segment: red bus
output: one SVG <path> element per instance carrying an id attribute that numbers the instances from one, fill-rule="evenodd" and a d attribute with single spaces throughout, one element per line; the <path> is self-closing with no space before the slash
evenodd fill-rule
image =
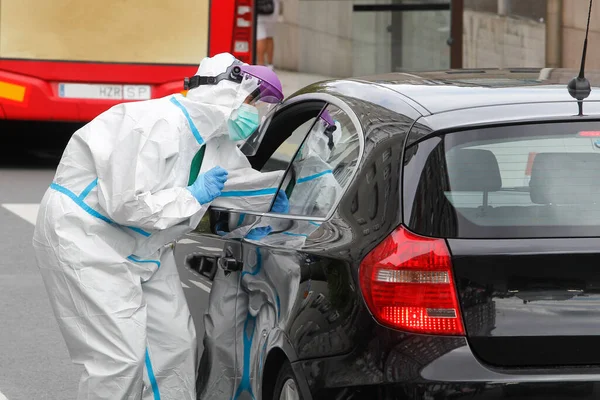
<path id="1" fill-rule="evenodd" d="M 0 121 L 45 121 L 85 123 L 117 103 L 155 98 L 183 91 L 183 78 L 194 74 L 202 58 L 223 52 L 230 52 L 244 62 L 251 63 L 254 59 L 254 0 L 106 0 L 98 1 L 46 0 L 21 0 L 17 1 L 0 1 Z"/>

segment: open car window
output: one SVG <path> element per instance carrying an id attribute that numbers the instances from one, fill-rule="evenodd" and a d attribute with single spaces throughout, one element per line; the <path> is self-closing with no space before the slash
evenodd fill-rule
<path id="1" fill-rule="evenodd" d="M 303 142 L 319 114 L 326 104 L 322 101 L 309 101 L 290 106 L 275 114 L 266 127 L 261 128 L 266 132 L 255 155 L 248 158 L 253 168 L 264 173 L 281 171 L 281 179 L 277 185 L 280 186 L 285 173 L 298 149 Z M 259 209 L 252 209 L 249 202 L 247 209 L 221 209 L 214 207 L 209 208 L 210 221 L 203 220 L 203 224 L 196 228 L 198 232 L 207 233 L 208 230 L 219 235 L 224 236 L 241 227 L 249 226 L 257 218 L 251 214 L 256 213 Z M 270 200 L 263 210 L 267 209 L 275 196 L 271 196 Z"/>
<path id="2" fill-rule="evenodd" d="M 281 246 L 288 249 L 313 246 L 315 239 L 329 235 L 327 229 L 321 229 L 322 222 L 331 215 L 351 181 L 358 164 L 360 153 L 360 138 L 358 130 L 350 116 L 334 105 L 328 105 L 322 114 L 314 121 L 307 136 L 301 144 L 286 172 L 279 192 L 285 192 L 288 200 L 286 210 L 282 210 L 282 204 L 275 201 L 271 206 L 270 213 L 247 220 L 240 224 L 236 234 L 245 240 L 267 246 Z"/>
<path id="3" fill-rule="evenodd" d="M 302 124 L 293 131 L 290 137 L 283 142 L 275 151 L 260 170 L 262 172 L 267 172 L 279 170 L 285 171 L 307 134 L 317 118 L 313 117 Z"/>
<path id="4" fill-rule="evenodd" d="M 358 132 L 353 122 L 345 112 L 333 105 L 328 105 L 324 112 L 328 121 L 320 118 L 313 124 L 299 151 L 295 155 L 292 164 L 284 178 L 281 189 L 285 191 L 289 201 L 289 215 L 322 218 L 326 217 L 337 203 L 350 181 L 357 166 L 360 146 Z M 271 212 L 278 212 L 272 207 Z"/>

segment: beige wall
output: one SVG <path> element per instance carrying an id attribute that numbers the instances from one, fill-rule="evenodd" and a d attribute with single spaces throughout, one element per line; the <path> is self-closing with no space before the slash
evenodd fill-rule
<path id="1" fill-rule="evenodd" d="M 326 0 L 283 0 L 283 19 L 278 23 L 275 39 L 275 66 L 281 69 L 337 77 L 369 75 L 393 72 L 391 25 L 394 21 L 390 12 L 352 12 L 352 1 Z M 545 65 L 545 24 L 528 19 L 504 17 L 489 13 L 464 10 L 464 67 L 541 67 Z M 410 12 L 402 15 L 402 68 L 410 70 L 419 69 L 444 69 L 449 67 L 450 49 L 446 42 L 449 32 L 449 12 Z M 389 3 L 389 0 L 370 0 L 369 3 Z"/>
<path id="2" fill-rule="evenodd" d="M 539 21 L 542 18 L 546 19 L 546 8 L 547 0 L 509 0 L 509 15 L 527 18 Z M 464 0 L 464 8 L 470 10 L 475 11 L 497 13 L 498 11 L 498 0 Z"/>
<path id="3" fill-rule="evenodd" d="M 463 56 L 463 68 L 505 67 L 545 67 L 545 24 L 525 19 L 520 19 L 500 16 L 496 14 L 466 10 L 464 11 Z"/>
<path id="4" fill-rule="evenodd" d="M 352 1 L 320 0 L 283 0 L 283 18 L 277 27 L 275 41 L 275 65 L 279 68 L 334 77 L 348 77 L 389 71 L 390 66 L 390 35 L 387 29 L 391 22 L 391 13 L 352 13 Z M 385 3 L 389 0 L 371 0 L 370 3 Z"/>
<path id="5" fill-rule="evenodd" d="M 352 2 L 321 0 L 308 1 L 296 0 L 283 0 L 283 21 L 277 24 L 275 40 L 275 66 L 287 70 L 341 77 L 352 75 L 352 25 L 351 21 L 352 9 Z"/>
<path id="6" fill-rule="evenodd" d="M 10 58 L 27 58 L 65 60 L 164 63 L 198 63 L 207 53 L 208 31 L 208 0 L 63 0 L 0 0 L 0 56 Z"/>
<path id="7" fill-rule="evenodd" d="M 435 69 L 437 70 L 450 68 L 450 46 L 448 46 L 447 41 L 450 34 L 450 13 L 446 11 L 432 11 L 428 12 L 415 12 L 405 13 L 402 17 L 402 69 L 409 70 Z"/>
<path id="8" fill-rule="evenodd" d="M 282 21 L 278 23 L 275 39 L 275 64 L 278 68 L 335 77 L 359 76 L 390 72 L 392 68 L 392 34 L 390 30 L 393 21 L 391 12 L 352 12 L 353 2 L 334 0 L 282 0 L 283 8 Z M 414 69 L 414 64 L 432 66 L 448 67 L 449 61 L 449 50 L 446 44 L 447 32 L 419 32 L 423 27 L 422 18 L 430 18 L 435 28 L 449 20 L 449 15 L 440 17 L 440 13 L 407 13 L 402 17 L 404 33 L 402 55 L 404 60 L 412 60 L 405 67 Z M 360 4 L 388 4 L 390 0 L 363 0 Z"/>
<path id="9" fill-rule="evenodd" d="M 581 0 L 563 0 L 562 61 L 562 67 L 571 68 L 579 68 L 581 61 L 585 32 L 587 21 L 588 3 Z M 588 42 L 588 48 L 586 60 L 586 69 L 600 69 L 600 52 L 596 50 L 600 48 L 600 7 L 595 3 L 592 12 Z"/>

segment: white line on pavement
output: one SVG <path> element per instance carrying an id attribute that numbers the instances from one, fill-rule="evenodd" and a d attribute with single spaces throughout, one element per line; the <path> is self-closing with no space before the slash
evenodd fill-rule
<path id="1" fill-rule="evenodd" d="M 182 281 L 182 285 L 184 288 L 188 288 L 189 290 L 190 287 L 184 283 Z"/>
<path id="2" fill-rule="evenodd" d="M 189 280 L 189 282 L 190 282 L 208 293 L 210 293 L 211 289 L 210 287 L 200 282 L 195 281 L 193 280 Z"/>
<path id="3" fill-rule="evenodd" d="M 34 225 L 36 224 L 37 214 L 38 214 L 39 204 L 32 204 L 22 203 L 20 204 L 2 204 L 2 207 L 15 214 L 30 223 Z M 0 400 L 3 400 L 0 396 Z"/>
<path id="4" fill-rule="evenodd" d="M 0 400 L 8 400 L 6 396 L 4 396 L 0 391 Z"/>

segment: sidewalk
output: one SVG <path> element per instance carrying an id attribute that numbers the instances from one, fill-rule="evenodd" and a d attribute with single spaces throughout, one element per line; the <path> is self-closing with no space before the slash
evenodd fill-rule
<path id="1" fill-rule="evenodd" d="M 324 76 L 288 71 L 276 69 L 275 70 L 282 83 L 284 95 L 286 97 L 292 94 L 298 90 L 304 88 L 304 87 L 316 82 L 325 80 L 332 79 L 332 78 Z"/>

